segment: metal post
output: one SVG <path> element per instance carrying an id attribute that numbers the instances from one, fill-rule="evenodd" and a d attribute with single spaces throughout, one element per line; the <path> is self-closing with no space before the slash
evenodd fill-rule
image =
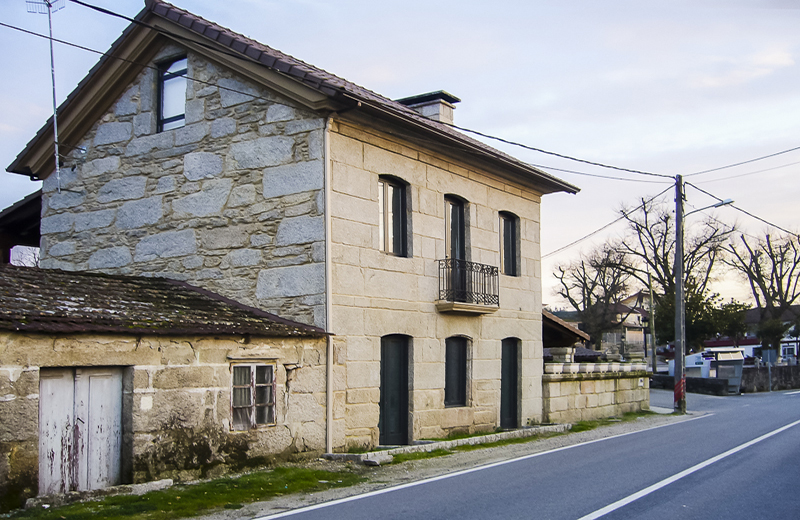
<path id="1" fill-rule="evenodd" d="M 675 277 L 675 356 L 674 389 L 674 411 L 681 414 L 686 414 L 685 348 L 685 309 L 684 286 L 683 220 L 684 200 L 682 176 L 676 175 L 675 195 L 676 199 L 676 231 L 674 269 Z"/>
<path id="2" fill-rule="evenodd" d="M 657 373 L 657 362 L 655 342 L 655 311 L 653 299 L 652 279 L 648 269 L 648 272 L 649 302 L 650 300 L 649 309 L 650 343 L 650 354 L 653 375 Z"/>
<path id="3" fill-rule="evenodd" d="M 57 106 L 55 76 L 53 41 L 52 18 L 52 2 L 49 0 L 45 0 L 48 10 L 49 39 L 50 47 L 51 74 L 52 90 L 53 112 L 54 142 L 55 171 L 56 175 L 56 184 L 58 193 L 61 193 L 60 174 L 60 163 L 57 114 Z"/>

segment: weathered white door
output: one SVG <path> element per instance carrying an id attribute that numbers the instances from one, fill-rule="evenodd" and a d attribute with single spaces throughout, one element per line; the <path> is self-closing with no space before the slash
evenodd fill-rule
<path id="1" fill-rule="evenodd" d="M 40 423 L 39 490 L 41 495 L 103 488 L 120 483 L 122 379 L 122 368 L 77 368 L 73 369 L 42 369 L 40 373 Z"/>

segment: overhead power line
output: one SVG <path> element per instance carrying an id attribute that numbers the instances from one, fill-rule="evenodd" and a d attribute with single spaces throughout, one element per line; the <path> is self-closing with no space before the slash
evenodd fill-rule
<path id="1" fill-rule="evenodd" d="M 798 234 L 788 230 L 778 225 L 766 220 L 737 206 L 734 204 L 728 204 L 733 208 L 759 221 L 788 234 L 800 238 Z M 721 202 L 724 200 L 711 193 L 698 187 L 692 183 L 686 182 L 686 184 L 691 186 L 701 192 Z"/>
<path id="2" fill-rule="evenodd" d="M 158 68 L 148 64 L 138 62 L 68 41 L 52 37 L 52 41 L 60 44 L 96 54 L 110 59 L 114 59 L 149 69 L 158 71 Z M 660 183 L 665 181 L 653 181 L 610 176 L 578 171 L 539 164 L 532 164 L 530 166 L 579 175 L 604 179 L 633 182 L 646 183 Z M 232 92 L 249 96 L 255 99 L 269 101 L 269 99 L 249 92 L 245 92 L 237 89 L 220 85 L 216 83 L 195 78 L 187 74 L 184 77 L 188 80 L 203 84 L 217 87 Z M 47 35 L 28 30 L 20 27 L 0 22 L 0 26 L 21 32 L 26 34 L 44 39 L 51 39 Z M 663 177 L 671 179 L 671 177 L 665 176 Z"/>
<path id="3" fill-rule="evenodd" d="M 734 167 L 759 161 L 769 158 L 781 155 L 795 151 L 800 150 L 800 146 L 792 148 L 767 155 L 748 160 L 743 161 L 724 166 L 696 172 L 690 174 L 684 175 L 684 178 L 708 173 Z"/>
<path id="4" fill-rule="evenodd" d="M 599 167 L 640 175 L 656 177 L 667 179 L 674 179 L 671 175 L 657 173 L 615 166 L 546 150 L 456 125 L 450 123 L 450 126 L 458 130 L 544 154 Z M 68 0 L 71 2 L 110 16 L 119 18 L 180 40 L 189 41 L 195 44 L 220 52 L 219 47 L 154 26 L 114 11 L 87 3 L 80 0 Z M 800 146 L 786 150 L 764 156 L 720 167 L 689 174 L 683 177 L 698 175 L 733 167 L 800 150 Z M 532 166 L 580 175 L 620 181 L 647 182 L 642 180 L 608 176 L 553 167 L 544 165 L 532 164 Z M 53 41 L 91 52 L 133 63 L 135 62 L 73 43 L 53 38 Z M 266 99 L 260 96 L 254 96 L 248 92 L 243 92 L 186 76 L 189 80 L 222 88 L 258 99 Z M 257 62 L 248 56 L 233 52 L 221 50 L 225 54 L 246 61 Z M 0 22 L 0 25 L 40 37 L 49 38 L 43 35 Z M 136 64 L 145 67 L 154 68 L 144 64 Z M 267 66 L 262 63 L 258 62 L 261 66 Z"/>
<path id="5" fill-rule="evenodd" d="M 784 168 L 795 165 L 800 164 L 800 160 L 796 162 L 794 162 L 782 165 L 764 169 L 751 172 L 744 173 L 716 179 L 701 181 L 701 183 L 705 184 L 722 181 L 729 180 L 742 177 L 775 170 Z"/>
<path id="6" fill-rule="evenodd" d="M 670 186 L 649 199 L 643 202 L 634 208 L 626 212 L 622 212 L 621 216 L 586 235 L 556 250 L 550 252 L 540 257 L 544 259 L 572 247 L 606 229 L 627 217 L 645 206 L 671 189 L 671 186 Z"/>

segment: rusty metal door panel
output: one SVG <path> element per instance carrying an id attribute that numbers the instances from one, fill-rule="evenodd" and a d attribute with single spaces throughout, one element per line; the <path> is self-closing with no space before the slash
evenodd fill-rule
<path id="1" fill-rule="evenodd" d="M 121 472 L 122 404 L 122 368 L 78 368 L 74 369 L 43 369 L 40 373 L 40 495 L 98 489 L 120 483 Z"/>
<path id="2" fill-rule="evenodd" d="M 69 490 L 70 455 L 72 450 L 74 399 L 74 378 L 72 369 L 40 369 L 39 408 L 39 495 L 63 493 Z"/>

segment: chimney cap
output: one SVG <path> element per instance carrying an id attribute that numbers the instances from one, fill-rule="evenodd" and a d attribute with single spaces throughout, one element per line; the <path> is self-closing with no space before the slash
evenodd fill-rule
<path id="1" fill-rule="evenodd" d="M 427 103 L 434 101 L 443 101 L 450 104 L 457 103 L 461 101 L 459 98 L 443 90 L 441 90 L 399 99 L 395 101 L 406 106 L 409 106 Z"/>

